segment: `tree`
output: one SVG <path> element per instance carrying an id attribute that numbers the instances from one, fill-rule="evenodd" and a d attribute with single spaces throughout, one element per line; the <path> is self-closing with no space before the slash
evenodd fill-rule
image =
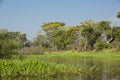
<path id="1" fill-rule="evenodd" d="M 5 29 L 1 29 L 3 30 L 0 30 L 0 58 L 10 58 L 11 55 L 18 52 L 16 50 L 21 47 L 19 46 L 24 43 L 20 43 L 26 40 L 26 35 L 24 34 L 20 34 L 20 32 L 9 32 L 9 31 Z"/>
<path id="2" fill-rule="evenodd" d="M 12 39 L 12 33 L 11 36 L 9 32 L 5 33 L 0 33 L 0 58 L 10 58 L 11 55 L 14 54 L 16 48 L 17 49 L 19 45 L 19 43 L 18 42 Z"/>
<path id="3" fill-rule="evenodd" d="M 6 29 L 0 29 L 0 33 L 7 33 L 9 31 Z"/>
<path id="4" fill-rule="evenodd" d="M 26 35 L 24 32 L 23 34 L 20 34 L 19 36 L 19 40 L 18 38 L 20 45 L 20 47 L 21 49 L 25 47 L 25 44 L 27 40 Z"/>
<path id="5" fill-rule="evenodd" d="M 117 18 L 120 18 L 120 11 L 118 12 L 117 13 Z"/>
<path id="6" fill-rule="evenodd" d="M 114 47 L 115 49 L 116 47 L 116 51 L 120 51 L 120 27 L 114 27 L 113 30 L 113 34 L 114 42 L 113 40 L 112 44 Z"/>
<path id="7" fill-rule="evenodd" d="M 73 26 L 71 27 L 67 27 L 69 28 L 65 31 L 64 38 L 65 36 L 64 41 L 65 44 L 70 46 L 70 44 L 73 50 L 77 50 L 78 49 L 79 41 L 80 34 L 80 30 L 79 26 Z"/>
<path id="8" fill-rule="evenodd" d="M 51 46 L 53 50 L 57 50 L 58 46 L 57 47 L 58 41 L 55 40 L 58 39 L 58 36 L 59 32 L 61 32 L 63 27 L 65 26 L 65 23 L 61 22 L 51 22 L 49 23 L 44 23 L 42 26 L 42 28 L 45 32 Z M 61 38 L 59 38 L 59 39 L 60 39 Z M 61 29 L 61 30 L 60 30 L 60 29 Z"/>
<path id="9" fill-rule="evenodd" d="M 61 22 L 52 22 L 48 23 L 43 23 L 42 28 L 44 31 L 49 31 L 57 29 L 61 27 L 65 26 L 65 23 Z"/>
<path id="10" fill-rule="evenodd" d="M 106 41 L 104 42 L 109 43 L 113 40 L 113 36 L 112 32 L 113 34 L 113 29 L 110 24 L 110 22 L 106 20 L 104 20 L 97 22 L 97 24 L 98 28 L 97 28 L 100 32 L 101 33 L 102 41 Z"/>
<path id="11" fill-rule="evenodd" d="M 43 34 L 42 34 L 40 30 L 39 32 L 38 30 L 37 35 L 34 39 L 34 44 L 35 46 L 46 47 L 48 45 L 48 41 L 47 37 Z"/>
<path id="12" fill-rule="evenodd" d="M 94 49 L 92 48 L 95 46 L 93 46 L 100 34 L 99 35 L 99 31 L 97 31 L 96 27 L 96 23 L 92 20 L 87 20 L 83 22 L 81 22 L 80 27 L 82 27 L 81 30 L 82 28 L 81 36 L 82 34 L 81 40 L 84 40 L 83 45 L 84 43 L 84 50 Z"/>

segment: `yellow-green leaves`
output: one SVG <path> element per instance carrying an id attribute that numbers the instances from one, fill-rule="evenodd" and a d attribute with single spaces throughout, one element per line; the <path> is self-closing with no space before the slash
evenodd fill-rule
<path id="1" fill-rule="evenodd" d="M 51 22 L 49 23 L 43 23 L 42 27 L 44 31 L 57 29 L 57 28 L 65 26 L 65 23 L 61 22 Z"/>

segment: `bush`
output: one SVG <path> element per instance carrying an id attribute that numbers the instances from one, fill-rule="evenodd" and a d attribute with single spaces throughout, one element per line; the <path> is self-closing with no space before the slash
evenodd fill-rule
<path id="1" fill-rule="evenodd" d="M 43 54 L 44 53 L 44 49 L 39 46 L 36 46 L 32 47 L 26 47 L 22 49 L 21 49 L 19 53 L 26 54 Z"/>
<path id="2" fill-rule="evenodd" d="M 96 50 L 101 50 L 109 48 L 111 48 L 110 44 L 109 44 L 105 42 L 99 42 L 95 44 L 94 47 Z"/>
<path id="3" fill-rule="evenodd" d="M 10 39 L 6 40 L 0 40 L 0 58 L 10 58 L 11 56 L 11 55 L 16 53 L 16 52 L 15 48 L 16 50 L 18 46 L 17 42 L 12 41 L 14 40 L 8 40 Z"/>
<path id="4" fill-rule="evenodd" d="M 116 41 L 112 42 L 113 47 L 114 45 L 115 51 L 119 52 L 117 51 L 120 51 L 120 41 Z"/>

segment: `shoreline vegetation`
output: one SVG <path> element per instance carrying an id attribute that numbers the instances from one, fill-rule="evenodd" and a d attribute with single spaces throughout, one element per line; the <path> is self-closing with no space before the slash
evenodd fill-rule
<path id="1" fill-rule="evenodd" d="M 96 50 L 90 51 L 82 51 L 84 52 L 73 51 L 69 50 L 71 51 L 56 51 L 50 52 L 48 51 L 41 55 L 35 55 L 37 54 L 33 55 L 30 55 L 32 54 L 28 55 L 24 54 L 25 55 L 18 55 L 17 59 L 18 58 L 23 58 L 21 57 L 25 58 L 23 57 L 28 58 L 38 58 L 36 59 L 41 58 L 48 58 L 46 59 L 50 58 L 54 58 L 56 57 L 60 58 L 58 57 L 65 58 L 69 58 L 67 59 L 72 58 L 89 58 L 104 59 L 120 59 L 120 52 L 115 52 L 114 49 L 104 49 L 106 50 L 98 51 L 94 51 Z M 16 56 L 13 56 L 14 59 Z"/>
<path id="2" fill-rule="evenodd" d="M 3 77 L 33 77 L 31 76 L 35 77 L 39 77 L 44 78 L 51 77 L 55 78 L 54 77 L 66 76 L 79 75 L 83 72 L 84 72 L 82 68 L 79 66 L 71 64 L 65 63 L 60 63 L 50 62 L 51 59 L 56 59 L 54 60 L 60 59 L 67 60 L 71 61 L 69 60 L 79 59 L 83 59 L 83 58 L 87 59 L 91 58 L 90 59 L 94 58 L 92 59 L 102 59 L 111 60 L 118 59 L 119 61 L 120 57 L 120 53 L 112 53 L 112 50 L 108 50 L 110 49 L 106 50 L 105 50 L 97 52 L 93 51 L 85 52 L 69 51 L 53 52 L 52 53 L 46 52 L 45 54 L 41 55 L 13 55 L 11 59 L 0 59 L 0 71 L 1 75 L 0 76 Z M 93 72 L 92 68 L 93 69 L 95 70 L 93 71 L 97 72 L 102 69 L 100 67 L 95 69 L 94 68 L 96 67 L 94 66 L 87 70 L 91 70 L 91 72 Z"/>
<path id="3" fill-rule="evenodd" d="M 65 76 L 74 75 L 78 75 L 79 73 L 78 68 L 72 65 L 61 64 L 51 63 L 43 61 L 41 61 L 36 59 L 32 60 L 34 59 L 27 59 L 23 60 L 0 60 L 0 68 L 2 69 L 1 72 L 1 77 L 26 77 L 24 76 L 31 77 L 29 76 L 33 77 L 31 76 L 36 77 L 42 77 L 40 78 L 49 77 L 54 77 Z"/>

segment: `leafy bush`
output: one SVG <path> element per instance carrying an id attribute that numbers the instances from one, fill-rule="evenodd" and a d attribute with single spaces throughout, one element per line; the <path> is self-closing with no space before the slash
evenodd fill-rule
<path id="1" fill-rule="evenodd" d="M 106 49 L 111 47 L 108 43 L 104 42 L 99 42 L 95 44 L 94 47 L 96 50 L 101 50 Z"/>
<path id="2" fill-rule="evenodd" d="M 0 58 L 10 58 L 12 54 L 15 54 L 16 52 L 15 48 L 16 50 L 18 46 L 17 42 L 14 42 L 13 40 L 0 40 Z"/>

